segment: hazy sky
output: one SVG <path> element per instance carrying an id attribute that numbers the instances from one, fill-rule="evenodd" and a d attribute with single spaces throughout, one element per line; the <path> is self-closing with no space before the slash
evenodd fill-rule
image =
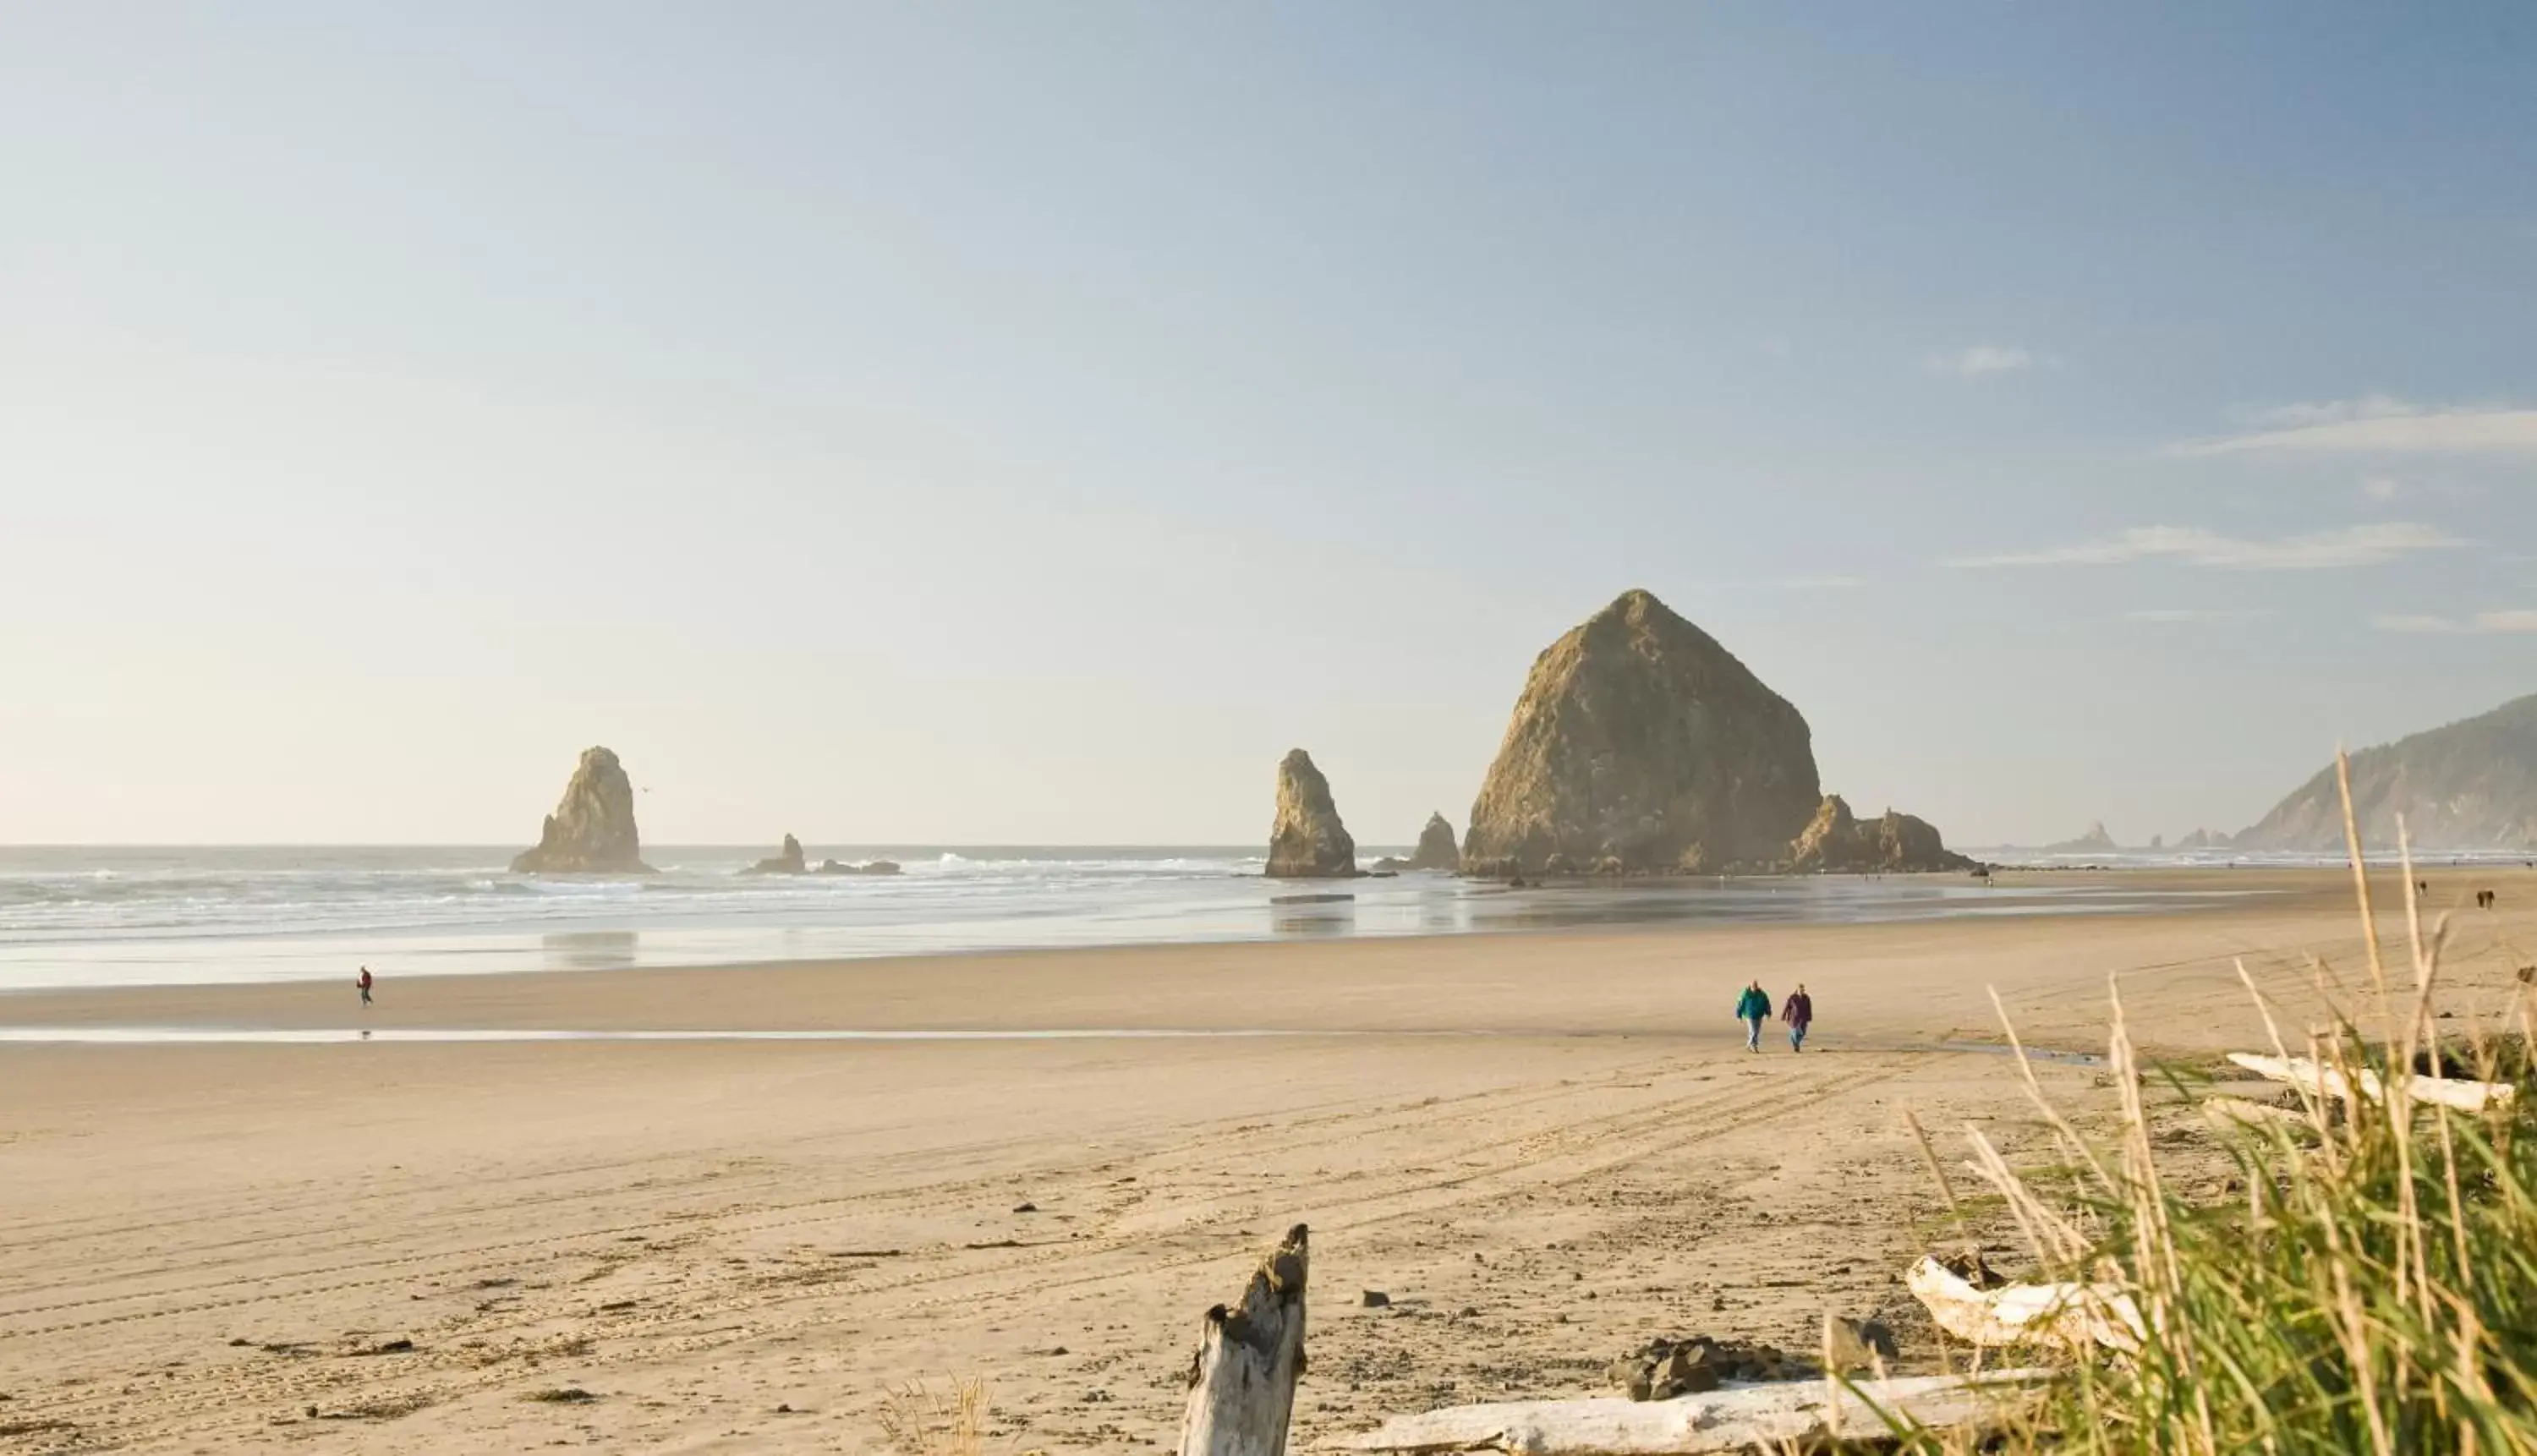
<path id="1" fill-rule="evenodd" d="M 1958 843 L 2243 827 L 2331 752 L 2483 710 L 2537 682 L 2537 11 L 2521 5 L 1008 4 L 0 4 L 0 842 L 528 842 L 585 743 L 625 757 L 651 841 L 1246 841 L 1266 837 L 1277 755 L 1308 746 L 1361 841 L 1401 843 L 1435 807 L 1461 825 L 1533 654 L 1623 588 L 1644 585 L 1716 634 L 1807 716 L 1828 788 L 1930 816 Z"/>

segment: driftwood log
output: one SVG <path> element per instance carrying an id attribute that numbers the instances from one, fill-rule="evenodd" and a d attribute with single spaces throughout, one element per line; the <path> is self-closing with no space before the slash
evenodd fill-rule
<path id="1" fill-rule="evenodd" d="M 1685 1456 L 1758 1448 L 1770 1450 L 1818 1440 L 1883 1437 L 1898 1424 L 1976 1433 L 2003 1426 L 2027 1406 L 2049 1370 L 2008 1370 L 1982 1376 L 1904 1377 L 1836 1388 L 1818 1380 L 1736 1387 L 1661 1401 L 1635 1402 L 1618 1398 L 1527 1402 L 1451 1408 L 1392 1420 L 1376 1429 L 1335 1443 L 1342 1449 L 1371 1452 L 1436 1453 L 1493 1451 L 1531 1456 Z"/>
<path id="2" fill-rule="evenodd" d="M 2147 1326 L 2131 1297 L 2114 1288 L 2071 1283 L 2018 1284 L 1980 1290 L 1932 1257 L 1923 1256 L 1907 1271 L 1905 1282 L 1940 1329 L 1980 1348 L 2026 1344 L 2077 1351 L 2098 1345 L 2122 1352 L 2138 1351 Z"/>
<path id="3" fill-rule="evenodd" d="M 2348 1102 L 2359 1100 L 2383 1102 L 2384 1090 L 2376 1073 L 2364 1069 L 2353 1079 L 2338 1069 L 2305 1057 L 2285 1057 L 2236 1052 L 2228 1053 L 2228 1060 L 2266 1079 L 2302 1088 L 2311 1094 Z M 2510 1100 L 2516 1090 L 2507 1084 L 2413 1075 L 2406 1080 L 2407 1094 L 2413 1102 L 2439 1105 L 2474 1114 Z"/>
<path id="4" fill-rule="evenodd" d="M 1283 1456 L 1296 1384 L 1304 1369 L 1305 1303 L 1308 1258 L 1308 1230 L 1297 1224 L 1253 1274 L 1237 1306 L 1218 1305 L 1207 1310 L 1190 1375 L 1190 1389 L 1179 1449 L 1180 1456 Z"/>

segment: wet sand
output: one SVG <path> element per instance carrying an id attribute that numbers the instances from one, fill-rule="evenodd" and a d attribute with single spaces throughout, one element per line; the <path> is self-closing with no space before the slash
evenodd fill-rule
<path id="1" fill-rule="evenodd" d="M 288 1449 L 498 1452 L 559 1443 L 662 1451 L 883 1450 L 878 1409 L 893 1386 L 986 1376 L 1002 1450 L 1169 1445 L 1196 1322 L 1288 1223 L 1314 1227 L 1313 1364 L 1297 1413 L 1298 1445 L 1432 1404 L 1594 1390 L 1608 1360 L 1655 1335 L 1704 1333 L 1810 1348 L 1824 1308 L 1896 1319 L 1912 1364 L 1936 1356 L 1896 1277 L 1939 1213 L 1900 1115 L 2032 1146 L 2011 1064 L 1959 1044 L 1998 1040 L 1985 987 L 1995 985 L 2036 1045 L 2099 1047 L 2108 975 L 2120 972 L 2136 1037 L 2186 1061 L 2260 1039 L 2232 958 L 2306 1016 L 2309 950 L 2364 980 L 2346 877 L 2213 870 L 2155 877 L 2234 894 L 2191 913 L 1830 926 L 1720 927 L 1084 951 L 682 971 L 382 981 L 367 1024 L 393 1030 L 1280 1031 L 1265 1038 L 0 1046 L 0 1451 Z M 338 1028 L 364 1024 L 350 984 L 0 996 L 0 1026 Z M 2537 875 L 2429 871 L 2436 906 L 2501 887 L 2500 911 L 2458 913 L 2447 1003 L 2468 1010 L 2505 998 L 2536 931 Z M 1746 1055 L 1728 1008 L 1749 977 L 1779 995 L 1804 980 L 1820 1016 L 1806 1054 Z M 2108 1103 L 2101 1070 L 2051 1063 L 2042 1078 L 2083 1111 Z"/>

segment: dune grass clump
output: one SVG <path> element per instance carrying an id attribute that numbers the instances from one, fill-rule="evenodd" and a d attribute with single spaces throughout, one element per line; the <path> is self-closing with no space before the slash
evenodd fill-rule
<path id="1" fill-rule="evenodd" d="M 878 1418 L 885 1441 L 902 1456 L 985 1456 L 989 1419 L 988 1387 L 983 1375 L 955 1379 L 947 1393 L 937 1393 L 918 1381 L 889 1391 Z"/>
<path id="2" fill-rule="evenodd" d="M 2305 1056 L 2361 1092 L 2343 1101 L 2301 1090 L 2297 1117 L 2212 1128 L 2200 1156 L 2232 1171 L 2225 1199 L 2185 1198 L 2158 1159 L 2143 1074 L 2115 1000 L 2111 1061 L 2123 1103 L 2113 1147 L 2087 1141 L 2045 1099 L 2030 1070 L 2027 1085 L 2061 1148 L 2057 1166 L 2021 1176 L 1974 1130 L 1975 1166 L 2001 1195 L 2047 1279 L 2120 1292 L 2140 1313 L 2139 1348 L 2080 1358 L 2007 1443 L 2007 1449 L 2090 1453 L 2372 1453 L 2375 1456 L 2537 1452 L 2537 1131 L 2525 988 L 2443 1039 L 2432 1011 L 2446 924 L 2425 930 L 2408 858 L 2405 909 L 2412 963 L 2393 978 L 2382 960 L 2347 798 L 2347 825 L 2372 983 L 2346 1000 L 2317 962 L 2318 987 L 2338 1009 L 2324 1028 L 2286 1045 L 2279 1018 L 2245 975 L 2280 1056 Z M 2481 1112 L 2458 1111 L 2418 1095 L 2407 1072 L 2431 1068 L 2515 1089 Z M 1957 1439 L 1921 1432 L 1907 1447 L 1932 1453 L 1955 1448 Z"/>

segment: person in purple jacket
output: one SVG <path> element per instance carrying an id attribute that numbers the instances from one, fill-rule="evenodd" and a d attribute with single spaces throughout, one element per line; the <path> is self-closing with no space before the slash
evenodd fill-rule
<path id="1" fill-rule="evenodd" d="M 1812 1011 L 1811 1000 L 1803 984 L 1799 983 L 1786 1001 L 1781 1011 L 1781 1020 L 1787 1024 L 1792 1052 L 1800 1052 L 1811 1019 Z"/>

